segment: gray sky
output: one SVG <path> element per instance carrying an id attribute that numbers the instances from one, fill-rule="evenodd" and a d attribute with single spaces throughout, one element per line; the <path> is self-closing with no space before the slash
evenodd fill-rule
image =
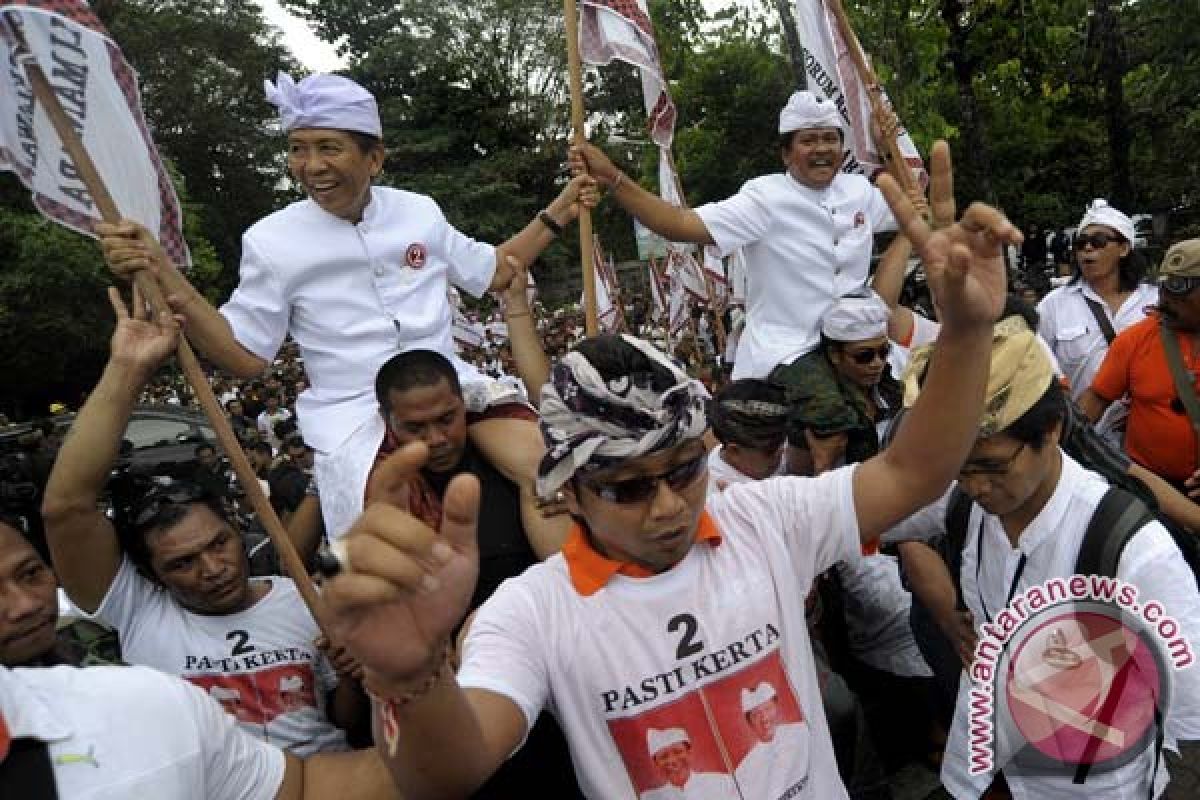
<path id="1" fill-rule="evenodd" d="M 301 64 L 314 71 L 331 71 L 344 67 L 344 61 L 336 54 L 334 46 L 317 38 L 305 22 L 283 10 L 280 6 L 278 0 L 258 0 L 268 21 L 282 30 L 284 41 Z M 729 6 L 741 4 L 741 0 L 702 0 L 708 12 L 712 13 Z"/>

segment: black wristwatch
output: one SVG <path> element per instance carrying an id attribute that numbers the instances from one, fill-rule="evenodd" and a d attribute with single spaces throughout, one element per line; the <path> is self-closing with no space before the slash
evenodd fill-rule
<path id="1" fill-rule="evenodd" d="M 561 235 L 564 229 L 562 225 L 557 222 L 545 209 L 538 213 L 538 218 L 546 228 L 550 230 L 556 237 Z"/>

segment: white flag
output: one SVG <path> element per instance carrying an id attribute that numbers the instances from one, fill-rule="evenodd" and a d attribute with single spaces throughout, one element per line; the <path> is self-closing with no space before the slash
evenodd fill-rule
<path id="1" fill-rule="evenodd" d="M 795 17 L 798 35 L 805 50 L 805 63 L 809 90 L 832 101 L 840 111 L 849 128 L 847 143 L 848 152 L 843 171 L 865 175 L 872 180 L 884 169 L 885 160 L 879 152 L 871 134 L 871 111 L 868 90 L 860 78 L 847 43 L 842 36 L 835 16 L 823 0 L 795 0 Z M 898 146 L 921 187 L 927 185 L 928 177 L 922 158 L 907 131 L 902 126 L 897 133 Z M 882 98 L 890 109 L 891 104 L 885 93 Z"/>
<path id="2" fill-rule="evenodd" d="M 583 0 L 581 10 L 580 41 L 580 55 L 584 62 L 602 66 L 610 64 L 614 59 L 625 61 L 639 68 L 642 82 L 645 107 L 652 139 L 661 147 L 670 148 L 677 114 L 662 73 L 661 62 L 645 0 Z"/>
<path id="3" fill-rule="evenodd" d="M 32 193 L 36 208 L 51 220 L 84 234 L 94 236 L 93 225 L 103 217 L 62 145 L 45 109 L 37 102 L 23 65 L 31 60 L 39 66 L 79 136 L 122 215 L 140 223 L 156 235 L 174 264 L 190 266 L 190 255 L 182 233 L 182 218 L 178 200 L 151 138 L 141 110 L 136 75 L 96 17 L 82 0 L 58 0 L 54 3 L 0 0 L 0 129 L 0 170 L 12 171 Z"/>

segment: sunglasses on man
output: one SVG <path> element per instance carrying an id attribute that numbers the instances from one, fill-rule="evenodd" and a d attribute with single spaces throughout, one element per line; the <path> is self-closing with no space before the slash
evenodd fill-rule
<path id="1" fill-rule="evenodd" d="M 845 350 L 846 355 L 856 364 L 863 366 L 871 365 L 877 359 L 882 362 L 886 362 L 891 350 L 890 342 L 875 348 L 868 348 L 857 350 Z"/>
<path id="2" fill-rule="evenodd" d="M 1186 295 L 1200 286 L 1200 277 L 1171 275 L 1160 278 L 1159 283 L 1159 289 L 1167 293 L 1178 296 Z"/>
<path id="3" fill-rule="evenodd" d="M 1123 241 L 1121 237 L 1114 235 L 1099 232 L 1091 234 L 1078 234 L 1075 239 L 1073 245 L 1075 250 L 1082 251 L 1090 244 L 1092 248 L 1097 250 L 1105 248 L 1109 243 L 1119 243 Z"/>
<path id="4" fill-rule="evenodd" d="M 678 465 L 663 473 L 651 476 L 643 476 L 612 482 L 584 481 L 585 485 L 595 494 L 607 502 L 624 505 L 631 505 L 645 502 L 656 494 L 660 482 L 665 481 L 672 492 L 680 492 L 692 485 L 703 471 L 707 461 L 707 453 L 701 453 L 695 458 Z"/>

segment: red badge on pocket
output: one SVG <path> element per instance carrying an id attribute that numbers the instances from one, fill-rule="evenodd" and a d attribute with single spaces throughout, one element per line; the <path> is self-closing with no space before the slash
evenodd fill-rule
<path id="1" fill-rule="evenodd" d="M 408 266 L 414 269 L 420 269 L 425 265 L 427 256 L 427 251 L 424 245 L 420 243 L 414 243 L 409 246 L 406 253 L 406 262 Z"/>
<path id="2" fill-rule="evenodd" d="M 865 215 L 863 211 L 858 211 L 855 216 L 854 221 L 854 226 L 856 229 L 866 224 L 866 220 Z"/>

